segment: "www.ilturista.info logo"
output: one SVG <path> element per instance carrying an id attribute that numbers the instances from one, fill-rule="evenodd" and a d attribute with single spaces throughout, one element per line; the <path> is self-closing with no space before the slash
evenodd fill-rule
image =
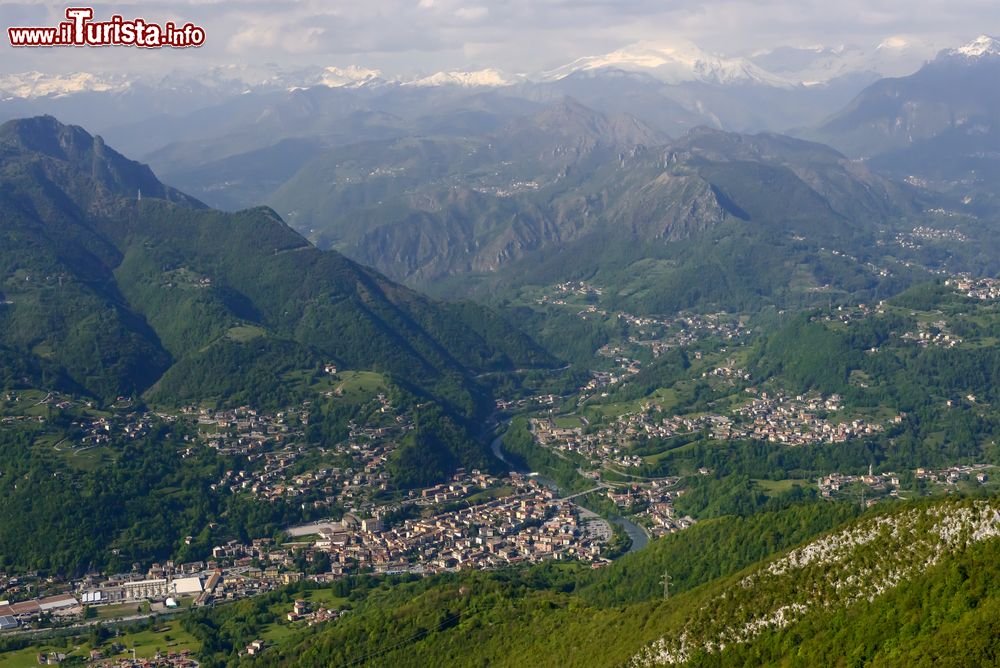
<path id="1" fill-rule="evenodd" d="M 206 34 L 204 29 L 191 23 L 179 26 L 171 21 L 161 25 L 138 18 L 126 21 L 121 15 L 113 15 L 109 21 L 92 21 L 94 13 L 92 8 L 69 8 L 64 12 L 67 20 L 54 27 L 9 27 L 8 32 L 10 44 L 15 47 L 94 46 L 131 46 L 147 48 L 171 47 L 175 48 L 198 47 L 205 43 Z"/>

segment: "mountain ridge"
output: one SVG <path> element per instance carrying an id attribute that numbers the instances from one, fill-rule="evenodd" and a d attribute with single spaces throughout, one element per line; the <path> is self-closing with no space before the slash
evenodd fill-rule
<path id="1" fill-rule="evenodd" d="M 323 354 L 354 367 L 378 366 L 426 389 L 440 383 L 454 386 L 469 412 L 476 390 L 462 375 L 477 370 L 516 365 L 500 351 L 510 342 L 532 349 L 530 341 L 481 309 L 433 302 L 335 253 L 318 251 L 268 208 L 257 208 L 233 214 L 217 212 L 157 182 L 149 169 L 127 160 L 81 129 L 46 118 L 12 122 L 0 127 L 5 200 L 22 213 L 4 223 L 10 241 L 4 259 L 8 276 L 27 275 L 27 288 L 8 281 L 3 290 L 9 303 L 0 313 L 8 328 L 3 342 L 28 353 L 52 337 L 89 337 L 75 323 L 85 312 L 54 328 L 37 327 L 38 311 L 76 313 L 63 300 L 73 293 L 100 312 L 115 314 L 111 325 L 96 325 L 101 337 L 123 336 L 141 344 L 135 359 L 138 376 L 110 362 L 94 381 L 71 371 L 76 382 L 104 397 L 145 391 L 178 360 L 197 354 L 206 346 L 240 347 L 225 336 L 228 329 L 245 323 L 263 327 L 278 340 L 294 343 L 317 362 Z M 65 364 L 88 364 L 93 359 L 65 342 L 52 346 Z M 47 278 L 35 289 L 33 266 Z M 120 350 L 126 358 L 135 345 L 119 341 Z M 468 330 L 455 327 L 468 316 Z"/>
<path id="2" fill-rule="evenodd" d="M 321 245 L 333 247 L 400 280 L 425 287 L 452 276 L 495 274 L 540 252 L 564 249 L 601 237 L 600 243 L 664 243 L 690 239 L 730 220 L 781 227 L 827 238 L 836 230 L 873 232 L 882 221 L 923 215 L 919 192 L 909 186 L 893 183 L 827 147 L 774 134 L 740 135 L 703 127 L 670 141 L 630 117 L 600 114 L 566 98 L 481 140 L 433 137 L 384 142 L 332 150 L 309 163 L 277 191 L 270 201 L 297 228 Z"/>

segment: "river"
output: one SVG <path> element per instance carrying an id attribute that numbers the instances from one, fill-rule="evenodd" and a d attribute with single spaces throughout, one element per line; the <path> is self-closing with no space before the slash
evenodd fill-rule
<path id="1" fill-rule="evenodd" d="M 628 534 L 632 541 L 629 549 L 629 553 L 635 552 L 645 547 L 649 541 L 648 534 L 640 527 L 632 521 L 620 516 L 612 515 L 608 519 L 621 528 Z M 492 454 L 513 470 L 526 474 L 530 473 L 517 466 L 506 457 L 502 448 L 503 430 L 491 441 Z M 562 493 L 556 482 L 550 478 L 537 474 L 532 476 L 544 486 L 558 493 Z"/>

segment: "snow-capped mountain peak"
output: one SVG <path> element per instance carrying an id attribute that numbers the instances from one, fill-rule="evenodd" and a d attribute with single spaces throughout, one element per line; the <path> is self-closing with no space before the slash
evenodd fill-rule
<path id="1" fill-rule="evenodd" d="M 1000 55 L 1000 41 L 992 37 L 986 35 L 982 35 L 965 45 L 956 49 L 952 49 L 948 51 L 948 55 L 959 56 L 963 56 L 969 58 L 977 58 L 985 56 L 995 56 Z"/>
<path id="2" fill-rule="evenodd" d="M 473 71 L 456 71 L 440 72 L 408 82 L 406 85 L 427 87 L 432 86 L 457 86 L 470 88 L 479 87 L 503 87 L 517 83 L 519 79 L 492 68 Z"/>
<path id="3" fill-rule="evenodd" d="M 592 56 L 580 58 L 562 67 L 543 73 L 542 78 L 551 81 L 558 80 L 575 73 L 606 69 L 616 69 L 635 72 L 645 72 L 666 83 L 673 84 L 698 81 L 717 84 L 754 83 L 783 87 L 791 86 L 793 83 L 758 66 L 748 59 L 728 57 L 709 54 L 690 42 L 677 41 L 669 43 L 640 42 L 601 56 Z"/>
<path id="4" fill-rule="evenodd" d="M 344 68 L 330 66 L 324 68 L 317 78 L 316 84 L 332 88 L 349 87 L 357 87 L 383 81 L 381 71 L 376 69 L 370 69 L 352 65 Z"/>

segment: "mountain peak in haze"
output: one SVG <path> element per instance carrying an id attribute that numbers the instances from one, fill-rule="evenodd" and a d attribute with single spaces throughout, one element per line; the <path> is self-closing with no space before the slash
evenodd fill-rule
<path id="1" fill-rule="evenodd" d="M 792 86 L 791 82 L 769 72 L 745 58 L 733 58 L 709 54 L 694 44 L 686 41 L 676 41 L 668 43 L 639 42 L 600 56 L 591 56 L 580 58 L 562 67 L 543 73 L 542 78 L 551 81 L 562 79 L 574 73 L 608 69 L 648 73 L 668 84 L 699 82 L 718 84 L 753 83 L 781 87 Z"/>
<path id="2" fill-rule="evenodd" d="M 877 81 L 863 91 L 848 105 L 825 121 L 811 136 L 834 146 L 851 156 L 869 158 L 882 154 L 893 164 L 896 176 L 903 177 L 933 171 L 942 165 L 945 156 L 968 172 L 971 168 L 970 158 L 974 155 L 987 156 L 983 137 L 995 133 L 998 126 L 998 84 L 1000 77 L 1000 40 L 983 35 L 960 47 L 942 50 L 919 70 L 908 76 Z M 961 178 L 955 173 L 941 181 L 956 187 Z M 907 154 L 887 155 L 906 149 Z M 980 163 L 975 171 L 983 171 Z"/>
<path id="3" fill-rule="evenodd" d="M 523 134 L 532 135 L 539 133 L 551 138 L 559 137 L 585 141 L 593 145 L 604 145 L 622 148 L 640 145 L 655 145 L 663 142 L 665 138 L 642 122 L 627 114 L 606 115 L 585 106 L 572 97 L 566 96 L 545 107 L 536 113 L 514 121 L 505 130 L 505 135 Z"/>

